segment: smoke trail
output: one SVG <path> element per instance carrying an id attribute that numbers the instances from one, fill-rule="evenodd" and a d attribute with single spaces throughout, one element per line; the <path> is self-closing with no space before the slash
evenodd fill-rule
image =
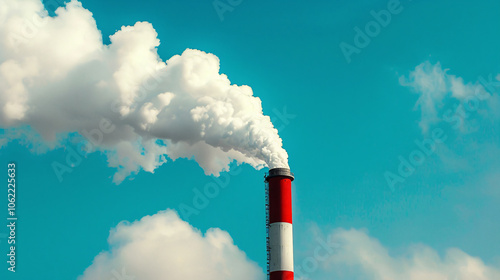
<path id="1" fill-rule="evenodd" d="M 152 172 L 166 161 L 166 157 L 174 160 L 181 157 L 195 159 L 207 174 L 216 174 L 227 169 L 231 160 L 249 164 L 258 169 L 265 167 L 288 167 L 286 151 L 282 147 L 282 141 L 268 116 L 263 115 L 260 99 L 254 96 L 251 87 L 232 85 L 226 75 L 219 73 L 219 60 L 215 55 L 190 49 L 163 62 L 156 52 L 160 42 L 152 25 L 146 22 L 139 22 L 132 26 L 125 26 L 110 37 L 112 44 L 104 45 L 91 12 L 83 8 L 80 2 L 74 0 L 56 10 L 56 17 L 50 17 L 39 0 L 0 0 L 0 126 L 13 134 L 21 127 L 29 127 L 39 133 L 43 141 L 57 147 L 59 141 L 77 133 L 85 136 L 90 140 L 92 151 L 100 151 L 107 155 L 110 166 L 118 168 L 114 180 L 117 184 L 131 174 L 143 170 Z"/>

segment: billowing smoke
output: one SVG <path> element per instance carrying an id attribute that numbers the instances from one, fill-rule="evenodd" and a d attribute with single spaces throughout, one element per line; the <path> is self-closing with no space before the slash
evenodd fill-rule
<path id="1" fill-rule="evenodd" d="M 219 74 L 219 59 L 215 55 L 190 49 L 163 62 L 156 52 L 160 42 L 152 25 L 146 22 L 139 22 L 132 26 L 125 26 L 110 37 L 111 43 L 105 46 L 91 12 L 83 8 L 80 2 L 74 0 L 56 10 L 56 16 L 50 17 L 39 0 L 0 0 L 0 126 L 7 135 L 26 135 L 21 131 L 27 127 L 39 134 L 43 142 L 54 148 L 64 140 L 75 135 L 82 135 L 88 140 L 85 148 L 86 152 L 100 151 L 108 157 L 109 165 L 118 169 L 113 180 L 118 183 L 131 174 L 143 170 L 152 172 L 169 158 L 173 160 L 181 157 L 195 159 L 207 174 L 215 174 L 228 169 L 231 162 L 246 163 L 258 169 L 265 167 L 288 167 L 286 151 L 282 147 L 282 141 L 268 116 L 263 115 L 261 100 L 254 96 L 251 87 L 232 85 L 226 74 Z"/>

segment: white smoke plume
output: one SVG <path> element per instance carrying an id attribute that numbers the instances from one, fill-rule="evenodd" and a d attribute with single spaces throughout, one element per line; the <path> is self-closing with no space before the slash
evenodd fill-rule
<path id="1" fill-rule="evenodd" d="M 197 50 L 189 49 L 163 62 L 156 52 L 160 42 L 151 23 L 139 22 L 132 26 L 124 26 L 112 36 L 110 45 L 104 45 L 92 13 L 75 0 L 56 10 L 56 16 L 50 17 L 40 0 L 0 0 L 0 128 L 4 128 L 5 135 L 23 135 L 16 130 L 27 127 L 37 132 L 45 143 L 51 143 L 53 149 L 62 140 L 77 133 L 89 139 L 86 151 L 101 151 L 107 155 L 110 166 L 118 168 L 114 180 L 117 184 L 131 174 L 143 170 L 152 172 L 166 161 L 167 157 L 174 160 L 180 157 L 195 159 L 207 174 L 215 174 L 228 169 L 230 162 L 247 163 L 258 169 L 265 167 L 288 167 L 286 151 L 282 147 L 282 141 L 268 116 L 263 115 L 261 100 L 253 95 L 252 89 L 247 86 L 232 85 L 227 76 L 219 73 L 219 60 L 217 56 Z"/>

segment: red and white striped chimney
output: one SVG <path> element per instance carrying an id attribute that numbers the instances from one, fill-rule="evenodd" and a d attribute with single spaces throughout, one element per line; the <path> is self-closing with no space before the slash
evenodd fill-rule
<path id="1" fill-rule="evenodd" d="M 265 178 L 267 190 L 267 230 L 268 238 L 267 242 L 268 258 L 268 276 L 270 280 L 294 280 L 293 263 L 293 244 L 292 213 L 291 182 L 295 179 L 289 168 L 275 168 L 270 170 Z"/>

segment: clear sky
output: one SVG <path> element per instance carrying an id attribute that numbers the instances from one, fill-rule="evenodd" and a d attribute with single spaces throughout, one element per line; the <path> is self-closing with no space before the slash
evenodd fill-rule
<path id="1" fill-rule="evenodd" d="M 159 38 L 158 55 L 165 61 L 189 48 L 211 53 L 220 58 L 220 72 L 227 75 L 232 84 L 248 85 L 262 102 L 263 113 L 271 117 L 289 157 L 289 165 L 296 178 L 293 184 L 295 264 L 297 279 L 465 279 L 500 279 L 500 226 L 498 215 L 500 208 L 500 97 L 500 76 L 499 1 L 468 1 L 385 0 L 381 1 L 215 1 L 109 1 L 81 0 L 84 9 L 91 10 L 104 44 L 111 44 L 109 37 L 122 28 L 143 21 L 151 23 Z M 172 160 L 147 172 L 143 166 L 120 183 L 113 180 L 117 170 L 107 151 L 89 153 L 58 178 L 53 162 L 64 163 L 78 144 L 74 137 L 62 138 L 56 148 L 45 148 L 29 123 L 9 123 L 2 117 L 1 165 L 6 182 L 8 162 L 17 164 L 17 273 L 7 272 L 7 227 L 0 227 L 0 246 L 5 267 L 0 272 L 0 279 L 129 279 L 117 276 L 124 268 L 134 279 L 189 279 L 189 267 L 169 266 L 168 278 L 150 275 L 163 272 L 162 263 L 180 257 L 186 266 L 203 266 L 208 279 L 224 279 L 215 271 L 220 264 L 241 269 L 249 279 L 262 279 L 266 266 L 264 189 L 263 176 L 266 169 L 256 170 L 248 164 L 231 163 L 231 172 L 223 171 L 219 178 L 206 174 L 196 161 L 183 158 Z M 204 234 L 186 246 L 180 241 L 163 244 L 164 252 L 135 250 L 124 246 L 154 247 L 157 242 L 141 243 L 142 234 L 154 227 L 177 228 L 188 235 L 198 233 L 166 209 L 178 211 L 181 218 Z M 182 255 L 187 249 L 207 258 L 221 259 L 203 264 L 191 254 Z M 227 245 L 229 249 L 217 255 L 212 237 Z M 212 186 L 216 194 L 200 200 L 200 193 Z M 7 51 L 0 55 L 0 68 L 10 57 Z M 2 197 L 0 207 L 6 219 L 7 200 Z M 48 2 L 49 15 L 54 16 L 54 2 Z M 0 85 L 0 96 L 11 95 Z M 228 279 L 243 279 L 234 271 Z M 0 5 L 7 9 L 9 0 L 0 0 Z M 327 250 L 321 240 L 331 243 Z M 142 217 L 156 215 L 149 220 Z"/>

